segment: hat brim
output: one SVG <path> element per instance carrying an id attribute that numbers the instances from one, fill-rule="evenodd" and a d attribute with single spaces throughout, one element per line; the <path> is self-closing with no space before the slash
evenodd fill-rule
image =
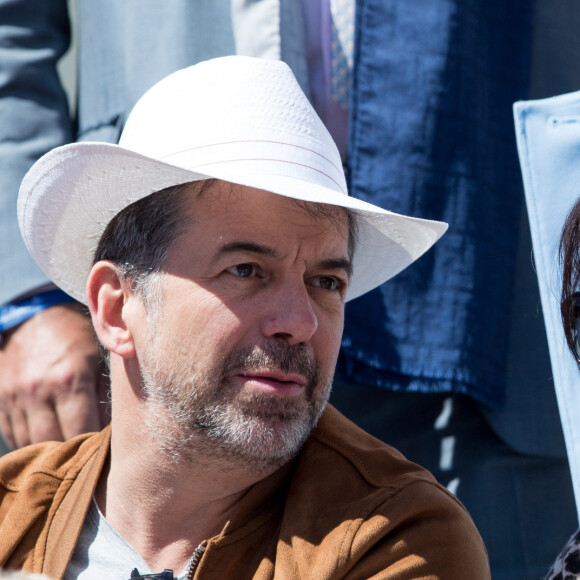
<path id="1" fill-rule="evenodd" d="M 29 251 L 40 267 L 53 282 L 80 302 L 86 303 L 85 286 L 99 240 L 110 220 L 128 205 L 164 188 L 188 182 L 214 178 L 308 202 L 332 205 L 354 210 L 359 217 L 358 241 L 353 258 L 354 271 L 346 299 L 354 299 L 393 277 L 419 257 L 435 243 L 448 227 L 444 223 L 405 216 L 388 211 L 320 184 L 289 176 L 275 170 L 277 165 L 270 163 L 270 171 L 264 171 L 264 163 L 256 164 L 256 171 L 252 172 L 252 160 L 247 159 L 187 168 L 148 157 L 114 144 L 83 142 L 60 147 L 48 153 L 35 164 L 26 176 L 21 186 L 18 204 L 18 216 L 22 234 Z"/>

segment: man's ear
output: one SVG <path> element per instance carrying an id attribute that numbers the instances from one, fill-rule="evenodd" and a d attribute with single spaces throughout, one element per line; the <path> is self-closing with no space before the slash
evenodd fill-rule
<path id="1" fill-rule="evenodd" d="M 98 338 L 106 349 L 124 358 L 130 358 L 135 356 L 135 348 L 132 334 L 126 322 L 125 304 L 133 295 L 128 282 L 124 280 L 119 269 L 114 263 L 107 261 L 99 261 L 93 267 L 88 277 L 86 290 L 87 302 Z"/>

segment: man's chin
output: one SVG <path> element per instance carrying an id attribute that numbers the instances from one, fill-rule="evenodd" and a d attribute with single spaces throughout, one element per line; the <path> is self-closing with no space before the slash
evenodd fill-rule
<path id="1" fill-rule="evenodd" d="M 213 420 L 206 430 L 206 437 L 216 445 L 216 455 L 229 458 L 238 463 L 243 463 L 255 470 L 263 470 L 281 466 L 288 462 L 299 452 L 310 433 L 317 418 L 303 408 L 299 409 L 293 408 L 287 404 L 283 405 L 276 403 L 265 407 L 240 410 L 229 413 L 220 420 Z"/>
<path id="2" fill-rule="evenodd" d="M 206 437 L 217 445 L 225 455 L 239 462 L 243 462 L 257 470 L 265 470 L 280 467 L 294 458 L 301 449 L 315 426 L 328 401 L 329 389 L 318 391 L 318 398 L 309 401 L 304 397 L 281 397 L 258 394 L 243 395 L 234 402 L 230 402 L 225 408 L 215 409 L 205 430 Z M 312 389 L 310 394 L 317 394 Z"/>

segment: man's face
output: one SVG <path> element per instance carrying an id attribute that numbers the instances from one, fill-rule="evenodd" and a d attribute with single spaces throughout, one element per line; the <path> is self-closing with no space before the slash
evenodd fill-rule
<path id="1" fill-rule="evenodd" d="M 327 400 L 341 339 L 345 296 L 350 266 L 348 255 L 348 223 L 346 213 L 338 208 L 308 211 L 293 200 L 254 189 L 219 182 L 199 197 L 186 197 L 184 210 L 191 216 L 192 227 L 172 244 L 162 286 L 162 299 L 157 313 L 150 313 L 146 325 L 149 331 L 135 337 L 147 408 L 148 423 L 174 460 L 191 460 L 197 455 L 220 457 L 261 470 L 284 464 L 298 451 L 320 415 Z"/>

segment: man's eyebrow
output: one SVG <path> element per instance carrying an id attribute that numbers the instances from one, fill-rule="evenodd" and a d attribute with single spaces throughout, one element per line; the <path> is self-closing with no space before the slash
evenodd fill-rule
<path id="1" fill-rule="evenodd" d="M 218 250 L 217 255 L 221 255 L 240 251 L 253 253 L 268 257 L 275 258 L 279 257 L 279 253 L 274 249 L 268 246 L 247 241 L 233 241 L 223 244 Z M 351 277 L 353 268 L 351 261 L 345 258 L 332 258 L 320 261 L 317 266 L 321 269 L 326 270 L 344 270 L 348 277 Z"/>
<path id="2" fill-rule="evenodd" d="M 240 251 L 248 252 L 274 258 L 278 257 L 278 252 L 271 247 L 247 241 L 232 241 L 223 245 L 219 248 L 217 253 L 218 255 L 237 252 Z"/>
<path id="3" fill-rule="evenodd" d="M 353 267 L 351 261 L 347 259 L 343 258 L 338 258 L 336 259 L 329 259 L 321 261 L 318 265 L 321 269 L 328 270 L 333 270 L 340 269 L 344 270 L 349 279 L 352 275 Z"/>

